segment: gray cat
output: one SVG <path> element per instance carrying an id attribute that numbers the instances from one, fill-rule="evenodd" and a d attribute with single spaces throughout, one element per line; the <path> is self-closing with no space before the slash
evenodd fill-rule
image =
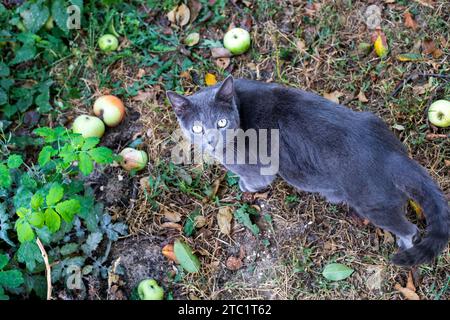
<path id="1" fill-rule="evenodd" d="M 173 107 L 183 131 L 209 152 L 236 147 L 236 142 L 228 141 L 225 132 L 234 129 L 250 130 L 274 129 L 279 131 L 279 150 L 274 150 L 269 137 L 270 153 L 279 152 L 279 171 L 273 174 L 261 174 L 262 161 L 258 157 L 256 162 L 241 164 L 222 162 L 228 169 L 240 177 L 239 187 L 243 191 L 255 192 L 266 188 L 277 176 L 301 190 L 320 193 L 333 203 L 345 202 L 362 217 L 367 219 L 377 226 L 395 234 L 401 251 L 393 256 L 392 260 L 396 265 L 411 266 L 429 262 L 446 247 L 450 236 L 450 216 L 448 204 L 439 188 L 422 167 L 409 157 L 403 145 L 380 119 L 371 113 L 353 111 L 317 95 L 300 90 L 279 85 L 241 79 L 234 80 L 230 75 L 220 84 L 203 89 L 189 97 L 167 91 L 167 96 Z M 427 231 L 425 237 L 421 239 L 418 228 L 405 217 L 404 207 L 410 197 L 422 206 L 427 220 Z M 252 149 L 247 140 L 244 148 Z M 210 136 L 208 131 L 220 132 Z"/>

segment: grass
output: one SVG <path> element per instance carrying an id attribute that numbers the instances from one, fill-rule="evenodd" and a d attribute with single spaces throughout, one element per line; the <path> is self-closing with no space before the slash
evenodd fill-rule
<path id="1" fill-rule="evenodd" d="M 430 126 L 426 119 L 426 109 L 434 99 L 450 97 L 450 83 L 438 78 L 420 78 L 404 85 L 396 97 L 390 96 L 396 86 L 413 72 L 449 74 L 449 50 L 450 32 L 447 26 L 450 19 L 445 0 L 435 1 L 433 9 L 412 1 L 399 1 L 391 5 L 376 1 L 383 9 L 382 28 L 386 35 L 390 51 L 385 59 L 360 52 L 358 44 L 370 41 L 371 31 L 366 28 L 361 16 L 366 7 L 365 1 L 347 1 L 321 2 L 319 7 L 310 7 L 315 1 L 307 1 L 295 6 L 283 1 L 242 1 L 235 6 L 225 0 L 218 0 L 212 5 L 205 0 L 196 22 L 184 28 L 170 27 L 165 15 L 178 1 L 129 1 L 117 7 L 117 29 L 122 34 L 119 53 L 105 54 L 99 52 L 95 41 L 104 30 L 102 13 L 94 6 L 88 24 L 73 41 L 72 51 L 49 67 L 50 73 L 56 75 L 59 89 L 55 97 L 68 102 L 68 109 L 59 111 L 56 121 L 71 120 L 77 113 L 86 111 L 99 94 L 112 93 L 123 97 L 129 112 L 137 112 L 145 149 L 151 158 L 150 169 L 130 178 L 134 193 L 131 206 L 110 206 L 116 217 L 126 219 L 132 234 L 163 238 L 162 244 L 184 235 L 179 231 L 165 228 L 162 208 L 169 208 L 181 214 L 183 223 L 194 210 L 199 209 L 207 224 L 185 239 L 201 258 L 203 268 L 199 275 L 178 274 L 163 281 L 169 282 L 174 298 L 231 299 L 403 299 L 393 287 L 397 282 L 405 286 L 408 270 L 391 265 L 388 258 L 397 249 L 390 236 L 369 225 L 360 225 L 349 217 L 348 207 L 329 204 L 317 195 L 299 192 L 278 179 L 271 187 L 267 198 L 245 195 L 238 190 L 236 178 L 217 165 L 193 166 L 175 165 L 170 162 L 171 134 L 177 127 L 176 119 L 165 98 L 164 90 L 192 93 L 204 85 L 203 76 L 210 71 L 221 80 L 228 74 L 270 82 L 277 82 L 322 94 L 339 90 L 343 95 L 340 101 L 355 110 L 372 112 L 380 116 L 406 145 L 411 156 L 429 170 L 446 194 L 450 194 L 450 178 L 444 160 L 450 159 L 450 144 L 448 139 L 426 140 L 427 133 L 449 133 Z M 220 42 L 229 24 L 239 25 L 251 17 L 252 48 L 248 53 L 233 58 L 229 69 L 220 70 L 209 56 L 209 45 Z M 416 291 L 422 299 L 450 299 L 450 257 L 448 247 L 434 264 L 419 267 L 420 278 Z M 216 216 L 220 206 L 230 206 L 236 209 L 246 203 L 257 206 L 260 216 L 252 218 L 262 231 L 256 236 L 237 222 L 233 221 L 231 237 L 219 233 Z M 421 43 L 428 38 L 433 39 L 443 51 L 442 57 L 435 59 L 430 57 L 418 62 L 399 62 L 395 58 L 398 53 L 420 52 Z M 344 263 L 356 271 L 349 279 L 331 283 L 322 276 L 323 267 L 330 262 Z M 228 270 L 225 264 L 228 257 L 238 255 L 241 247 L 245 250 L 244 267 L 237 271 Z M 188 49 L 181 43 L 185 36 L 194 31 L 202 35 L 201 43 Z M 402 15 L 407 8 L 419 23 L 418 31 L 405 28 Z M 373 270 L 380 270 L 380 283 L 374 290 L 369 284 Z M 359 91 L 364 92 L 369 102 L 358 101 Z M 172 270 L 173 264 L 167 261 L 161 268 Z M 211 197 L 211 192 L 219 181 L 219 189 Z M 124 175 L 119 169 L 114 169 L 115 175 Z M 135 99 L 146 92 L 145 100 Z M 116 151 L 125 145 L 115 145 Z"/>

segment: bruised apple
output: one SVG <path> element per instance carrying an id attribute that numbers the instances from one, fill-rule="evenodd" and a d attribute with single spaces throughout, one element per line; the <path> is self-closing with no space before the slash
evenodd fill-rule
<path id="1" fill-rule="evenodd" d="M 125 108 L 123 103 L 118 97 L 111 95 L 107 95 L 99 97 L 95 102 L 93 109 L 95 115 L 101 118 L 107 126 L 112 127 L 116 126 L 124 119 L 125 115 Z"/>
<path id="2" fill-rule="evenodd" d="M 163 288 L 159 286 L 155 279 L 147 279 L 140 282 L 137 289 L 139 297 L 142 300 L 163 300 L 164 296 L 164 292 Z"/>
<path id="3" fill-rule="evenodd" d="M 122 158 L 121 165 L 125 170 L 130 171 L 132 170 L 137 171 L 142 170 L 146 166 L 148 161 L 148 157 L 146 152 L 141 150 L 137 150 L 133 148 L 126 148 L 119 154 Z"/>

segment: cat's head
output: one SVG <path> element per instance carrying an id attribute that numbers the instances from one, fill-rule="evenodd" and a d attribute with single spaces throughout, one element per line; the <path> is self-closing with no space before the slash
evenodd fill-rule
<path id="1" fill-rule="evenodd" d="M 239 129 L 239 115 L 235 100 L 234 83 L 232 76 L 228 76 L 221 84 L 206 88 L 190 96 L 183 96 L 171 91 L 167 91 L 167 96 L 174 110 L 181 128 L 186 136 L 191 138 L 192 141 L 200 141 L 204 150 L 215 151 L 218 146 L 218 142 L 225 141 L 226 129 Z"/>

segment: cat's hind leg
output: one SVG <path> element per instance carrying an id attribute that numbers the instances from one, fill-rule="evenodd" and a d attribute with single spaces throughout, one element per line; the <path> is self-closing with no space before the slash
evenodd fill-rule
<path id="1" fill-rule="evenodd" d="M 393 208 L 387 208 L 373 209 L 369 211 L 363 211 L 363 216 L 376 226 L 392 233 L 396 236 L 398 246 L 403 250 L 409 249 L 420 240 L 419 231 L 416 225 L 407 220 L 404 211 L 402 207 L 397 207 Z"/>

